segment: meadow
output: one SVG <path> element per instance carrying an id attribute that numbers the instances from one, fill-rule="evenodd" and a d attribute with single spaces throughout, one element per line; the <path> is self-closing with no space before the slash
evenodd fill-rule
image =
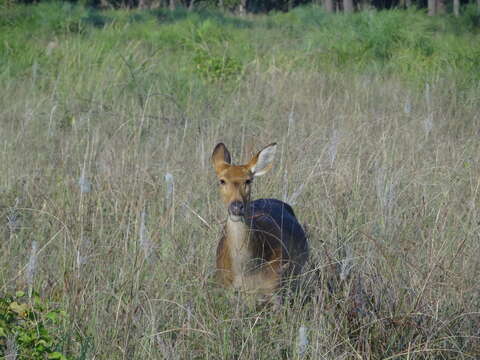
<path id="1" fill-rule="evenodd" d="M 157 10 L 97 10 L 56 2 L 0 9 L 0 300 L 7 298 L 20 327 L 34 326 L 27 340 L 7 331 L 0 315 L 0 354 L 9 359 L 49 358 L 96 359 L 479 359 L 480 355 L 480 110 L 480 50 L 479 17 L 474 8 L 467 8 L 459 19 L 447 16 L 432 18 L 417 10 L 366 11 L 348 15 L 325 14 L 319 7 L 301 7 L 290 12 L 238 17 L 206 9 L 194 12 Z M 219 199 L 210 154 L 218 141 L 224 141 L 239 164 L 273 140 L 280 144 L 272 172 L 255 182 L 253 197 L 273 197 L 288 201 L 307 230 L 312 251 L 299 293 L 292 295 L 280 311 L 256 307 L 240 294 L 217 287 L 213 278 L 215 250 L 227 212 Z M 33 339 L 41 323 L 50 336 L 46 344 Z M 34 301 L 41 304 L 29 322 L 21 319 Z"/>

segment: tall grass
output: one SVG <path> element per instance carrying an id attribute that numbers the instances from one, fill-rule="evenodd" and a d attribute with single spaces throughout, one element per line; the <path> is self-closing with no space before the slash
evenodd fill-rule
<path id="1" fill-rule="evenodd" d="M 0 294 L 31 287 L 50 303 L 68 311 L 64 327 L 54 330 L 64 337 L 64 350 L 76 358 L 129 359 L 162 358 L 260 359 L 291 358 L 475 359 L 480 355 L 478 190 L 479 182 L 478 101 L 477 34 L 467 27 L 459 34 L 442 25 L 454 19 L 431 20 L 419 12 L 369 12 L 345 16 L 328 16 L 317 9 L 299 9 L 287 14 L 239 19 L 213 13 L 99 12 L 52 3 L 12 9 L 1 14 L 0 183 L 0 211 L 4 240 L 0 244 Z M 240 294 L 216 287 L 213 279 L 215 248 L 225 215 L 218 196 L 208 156 L 218 140 L 227 143 L 235 159 L 245 159 L 266 144 L 276 140 L 280 147 L 273 171 L 255 184 L 255 196 L 284 198 L 295 202 L 295 212 L 308 231 L 312 254 L 300 292 L 278 312 L 256 308 Z M 23 21 L 26 13 L 36 21 Z"/>

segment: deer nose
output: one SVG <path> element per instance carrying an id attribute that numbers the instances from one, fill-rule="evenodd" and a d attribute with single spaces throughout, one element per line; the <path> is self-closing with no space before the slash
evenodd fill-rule
<path id="1" fill-rule="evenodd" d="M 244 206 L 243 202 L 236 200 L 238 201 L 233 201 L 229 206 L 229 211 L 231 215 L 238 216 L 243 216 L 244 214 Z"/>

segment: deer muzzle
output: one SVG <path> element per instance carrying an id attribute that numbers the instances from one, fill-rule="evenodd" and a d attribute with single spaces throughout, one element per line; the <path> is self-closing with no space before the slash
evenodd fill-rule
<path id="1" fill-rule="evenodd" d="M 230 203 L 228 210 L 231 217 L 243 217 L 245 214 L 245 207 L 243 202 L 237 200 Z"/>

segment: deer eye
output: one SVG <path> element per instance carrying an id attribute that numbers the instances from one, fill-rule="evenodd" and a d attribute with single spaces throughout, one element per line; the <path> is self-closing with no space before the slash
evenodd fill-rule
<path id="1" fill-rule="evenodd" d="M 245 182 L 246 185 L 250 185 L 252 182 L 252 180 L 251 179 L 247 179 Z"/>
<path id="2" fill-rule="evenodd" d="M 225 185 L 226 184 L 225 180 L 221 179 L 219 181 L 220 186 L 221 185 Z"/>

